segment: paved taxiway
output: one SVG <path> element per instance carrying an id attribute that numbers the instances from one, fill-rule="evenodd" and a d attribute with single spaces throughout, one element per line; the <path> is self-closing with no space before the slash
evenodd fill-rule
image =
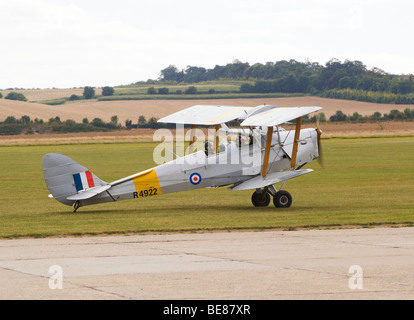
<path id="1" fill-rule="evenodd" d="M 374 228 L 365 229 L 247 232 L 158 235 L 113 236 L 99 237 L 2 240 L 0 244 L 0 299 L 414 299 L 414 228 Z M 58 284 L 62 284 L 62 289 L 50 289 Z M 58 265 L 59 272 L 52 267 Z"/>

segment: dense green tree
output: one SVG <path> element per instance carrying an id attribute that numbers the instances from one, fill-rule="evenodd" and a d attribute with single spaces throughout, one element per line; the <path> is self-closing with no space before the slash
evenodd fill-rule
<path id="1" fill-rule="evenodd" d="M 73 127 L 77 124 L 76 123 L 74 120 L 68 119 L 64 121 L 63 124 L 65 126 L 69 127 Z"/>
<path id="2" fill-rule="evenodd" d="M 260 80 L 256 82 L 254 86 L 254 92 L 259 93 L 265 93 L 276 92 L 280 92 L 280 90 L 278 86 L 277 87 L 277 82 L 262 80 Z"/>
<path id="3" fill-rule="evenodd" d="M 311 82 L 309 77 L 304 75 L 302 75 L 298 78 L 297 83 L 297 91 L 295 92 L 306 93 L 309 89 L 310 85 L 310 81 Z"/>
<path id="4" fill-rule="evenodd" d="M 182 78 L 182 81 L 189 83 L 195 83 L 203 81 L 205 78 L 206 73 L 207 71 L 205 68 L 192 66 L 187 66 L 187 67 Z"/>
<path id="5" fill-rule="evenodd" d="M 347 119 L 346 113 L 345 115 L 341 110 L 337 110 L 335 114 L 330 117 L 330 121 L 333 122 L 337 122 L 346 121 Z"/>
<path id="6" fill-rule="evenodd" d="M 195 86 L 191 86 L 189 87 L 185 90 L 185 94 L 196 94 L 197 92 L 197 88 Z"/>
<path id="7" fill-rule="evenodd" d="M 354 112 L 352 116 L 349 117 L 349 120 L 353 122 L 357 122 L 362 121 L 360 120 L 364 117 L 357 112 Z"/>
<path id="8" fill-rule="evenodd" d="M 27 115 L 23 115 L 20 120 L 21 123 L 24 124 L 29 124 L 31 121 L 30 117 Z"/>
<path id="9" fill-rule="evenodd" d="M 163 88 L 158 88 L 158 94 L 165 94 L 165 95 L 169 94 L 169 89 L 165 87 Z"/>
<path id="10" fill-rule="evenodd" d="M 91 123 L 93 126 L 100 127 L 105 127 L 106 125 L 104 121 L 100 118 L 97 117 L 93 119 Z"/>
<path id="11" fill-rule="evenodd" d="M 400 110 L 394 109 L 392 110 L 391 110 L 388 116 L 390 120 L 403 120 L 404 118 L 404 113 L 399 111 Z"/>
<path id="12" fill-rule="evenodd" d="M 398 86 L 397 90 L 398 94 L 407 94 L 411 92 L 412 92 L 413 86 L 412 87 L 412 82 L 407 80 L 400 80 L 398 84 Z"/>
<path id="13" fill-rule="evenodd" d="M 93 87 L 87 86 L 85 88 L 84 86 L 83 97 L 86 99 L 92 99 L 95 95 L 95 91 Z"/>
<path id="14" fill-rule="evenodd" d="M 357 84 L 357 88 L 362 90 L 369 91 L 373 85 L 374 83 L 374 82 L 373 78 L 367 75 L 366 75 L 361 78 L 360 79 Z"/>
<path id="15" fill-rule="evenodd" d="M 5 98 L 5 99 L 21 101 L 28 101 L 26 97 L 21 93 L 16 92 L 12 91 L 13 92 L 9 92 Z"/>
<path id="16" fill-rule="evenodd" d="M 57 116 L 54 118 L 50 118 L 48 121 L 49 124 L 54 124 L 52 123 L 60 124 L 62 123 L 60 118 L 61 117 Z"/>
<path id="17" fill-rule="evenodd" d="M 245 83 L 247 84 L 242 84 L 240 87 L 240 92 L 243 93 L 250 93 L 254 92 L 254 86 L 250 84 L 249 84 Z"/>
<path id="18" fill-rule="evenodd" d="M 340 79 L 338 83 L 338 87 L 341 89 L 345 89 L 348 88 L 352 89 L 356 88 L 357 84 L 357 81 L 355 77 L 349 76 L 345 76 Z"/>
<path id="19" fill-rule="evenodd" d="M 105 96 L 112 96 L 114 93 L 114 88 L 112 87 L 106 86 L 102 88 L 102 95 Z"/>
<path id="20" fill-rule="evenodd" d="M 142 126 L 146 125 L 147 121 L 146 122 L 145 116 L 141 115 L 140 115 L 138 119 L 138 126 Z"/>
<path id="21" fill-rule="evenodd" d="M 245 71 L 249 66 L 249 64 L 247 63 L 242 63 L 242 62 L 238 60 L 234 60 L 232 63 L 227 65 L 225 70 L 226 70 L 224 77 L 225 78 L 235 79 L 243 77 L 243 75 Z"/>
<path id="22" fill-rule="evenodd" d="M 149 128 L 157 128 L 157 119 L 155 117 L 151 117 L 148 121 L 147 124 Z"/>
<path id="23" fill-rule="evenodd" d="M 111 122 L 112 124 L 117 125 L 118 123 L 118 116 L 117 115 L 113 115 L 111 118 Z"/>
<path id="24" fill-rule="evenodd" d="M 5 119 L 4 123 L 10 124 L 14 124 L 17 123 L 17 119 L 13 116 L 9 116 Z"/>
<path id="25" fill-rule="evenodd" d="M 375 112 L 371 115 L 370 119 L 371 117 L 371 120 L 377 121 L 381 119 L 382 116 L 380 112 Z"/>
<path id="26" fill-rule="evenodd" d="M 410 110 L 412 109 L 407 108 L 405 109 L 404 110 L 404 117 L 407 119 L 414 119 L 414 109 Z"/>
<path id="27" fill-rule="evenodd" d="M 175 65 L 169 65 L 168 67 L 162 70 L 161 70 L 159 79 L 165 81 L 172 81 L 181 82 L 184 74 L 182 71 L 180 72 Z"/>

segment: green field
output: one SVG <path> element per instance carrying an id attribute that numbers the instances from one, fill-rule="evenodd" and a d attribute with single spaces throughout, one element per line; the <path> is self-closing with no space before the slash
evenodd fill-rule
<path id="1" fill-rule="evenodd" d="M 317 163 L 309 165 L 315 172 L 287 182 L 285 187 L 293 196 L 292 208 L 276 209 L 272 204 L 265 208 L 254 208 L 250 200 L 252 191 L 230 191 L 225 188 L 205 189 L 80 208 L 76 214 L 71 213 L 73 209 L 47 197 L 49 193 L 43 180 L 42 159 L 44 154 L 52 152 L 65 154 L 88 168 L 105 181 L 112 181 L 153 166 L 152 154 L 155 143 L 146 143 L 25 146 L 14 146 L 0 147 L 0 238 L 111 234 L 213 230 L 247 229 L 262 230 L 272 228 L 286 229 L 386 225 L 414 225 L 414 138 L 378 138 L 374 139 L 337 139 L 323 140 L 325 169 Z"/>
<path id="2" fill-rule="evenodd" d="M 98 97 L 98 101 L 138 100 L 182 100 L 205 99 L 242 99 L 265 98 L 294 97 L 306 95 L 302 93 L 240 93 L 240 85 L 247 83 L 255 85 L 253 81 L 208 81 L 206 82 L 202 82 L 184 85 L 182 84 L 169 84 L 165 83 L 153 84 L 138 84 L 121 87 L 116 87 L 113 96 L 106 96 Z M 184 92 L 190 87 L 195 87 L 198 93 L 188 94 Z M 169 92 L 168 94 L 158 94 L 159 88 L 168 88 Z M 153 94 L 148 94 L 148 88 L 153 87 L 157 93 Z M 177 90 L 181 92 L 179 95 Z"/>

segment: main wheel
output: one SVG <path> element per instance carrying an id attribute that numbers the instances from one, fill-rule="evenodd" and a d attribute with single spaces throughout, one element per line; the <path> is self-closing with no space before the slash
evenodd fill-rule
<path id="1" fill-rule="evenodd" d="M 261 192 L 255 191 L 252 195 L 251 201 L 255 207 L 264 207 L 269 205 L 270 201 L 270 196 L 267 192 L 263 191 Z"/>
<path id="2" fill-rule="evenodd" d="M 273 199 L 273 202 L 276 207 L 285 208 L 287 208 L 291 206 L 292 202 L 292 197 L 289 192 L 285 191 L 286 190 L 281 190 L 276 193 Z"/>

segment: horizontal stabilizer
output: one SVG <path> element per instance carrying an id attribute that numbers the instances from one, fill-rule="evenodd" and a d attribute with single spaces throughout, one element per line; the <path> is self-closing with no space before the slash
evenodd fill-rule
<path id="1" fill-rule="evenodd" d="M 111 188 L 111 185 L 104 185 L 106 186 L 101 186 L 88 189 L 84 191 L 80 191 L 80 192 L 74 195 L 67 197 L 67 200 L 75 200 L 73 201 L 80 200 L 84 200 L 89 199 L 97 195 L 102 193 Z"/>
<path id="2" fill-rule="evenodd" d="M 275 172 L 267 174 L 265 178 L 260 175 L 255 177 L 236 185 L 228 188 L 229 190 L 236 191 L 254 189 L 258 188 L 262 188 L 290 179 L 294 178 L 313 171 L 312 169 L 302 169 L 302 170 Z"/>

